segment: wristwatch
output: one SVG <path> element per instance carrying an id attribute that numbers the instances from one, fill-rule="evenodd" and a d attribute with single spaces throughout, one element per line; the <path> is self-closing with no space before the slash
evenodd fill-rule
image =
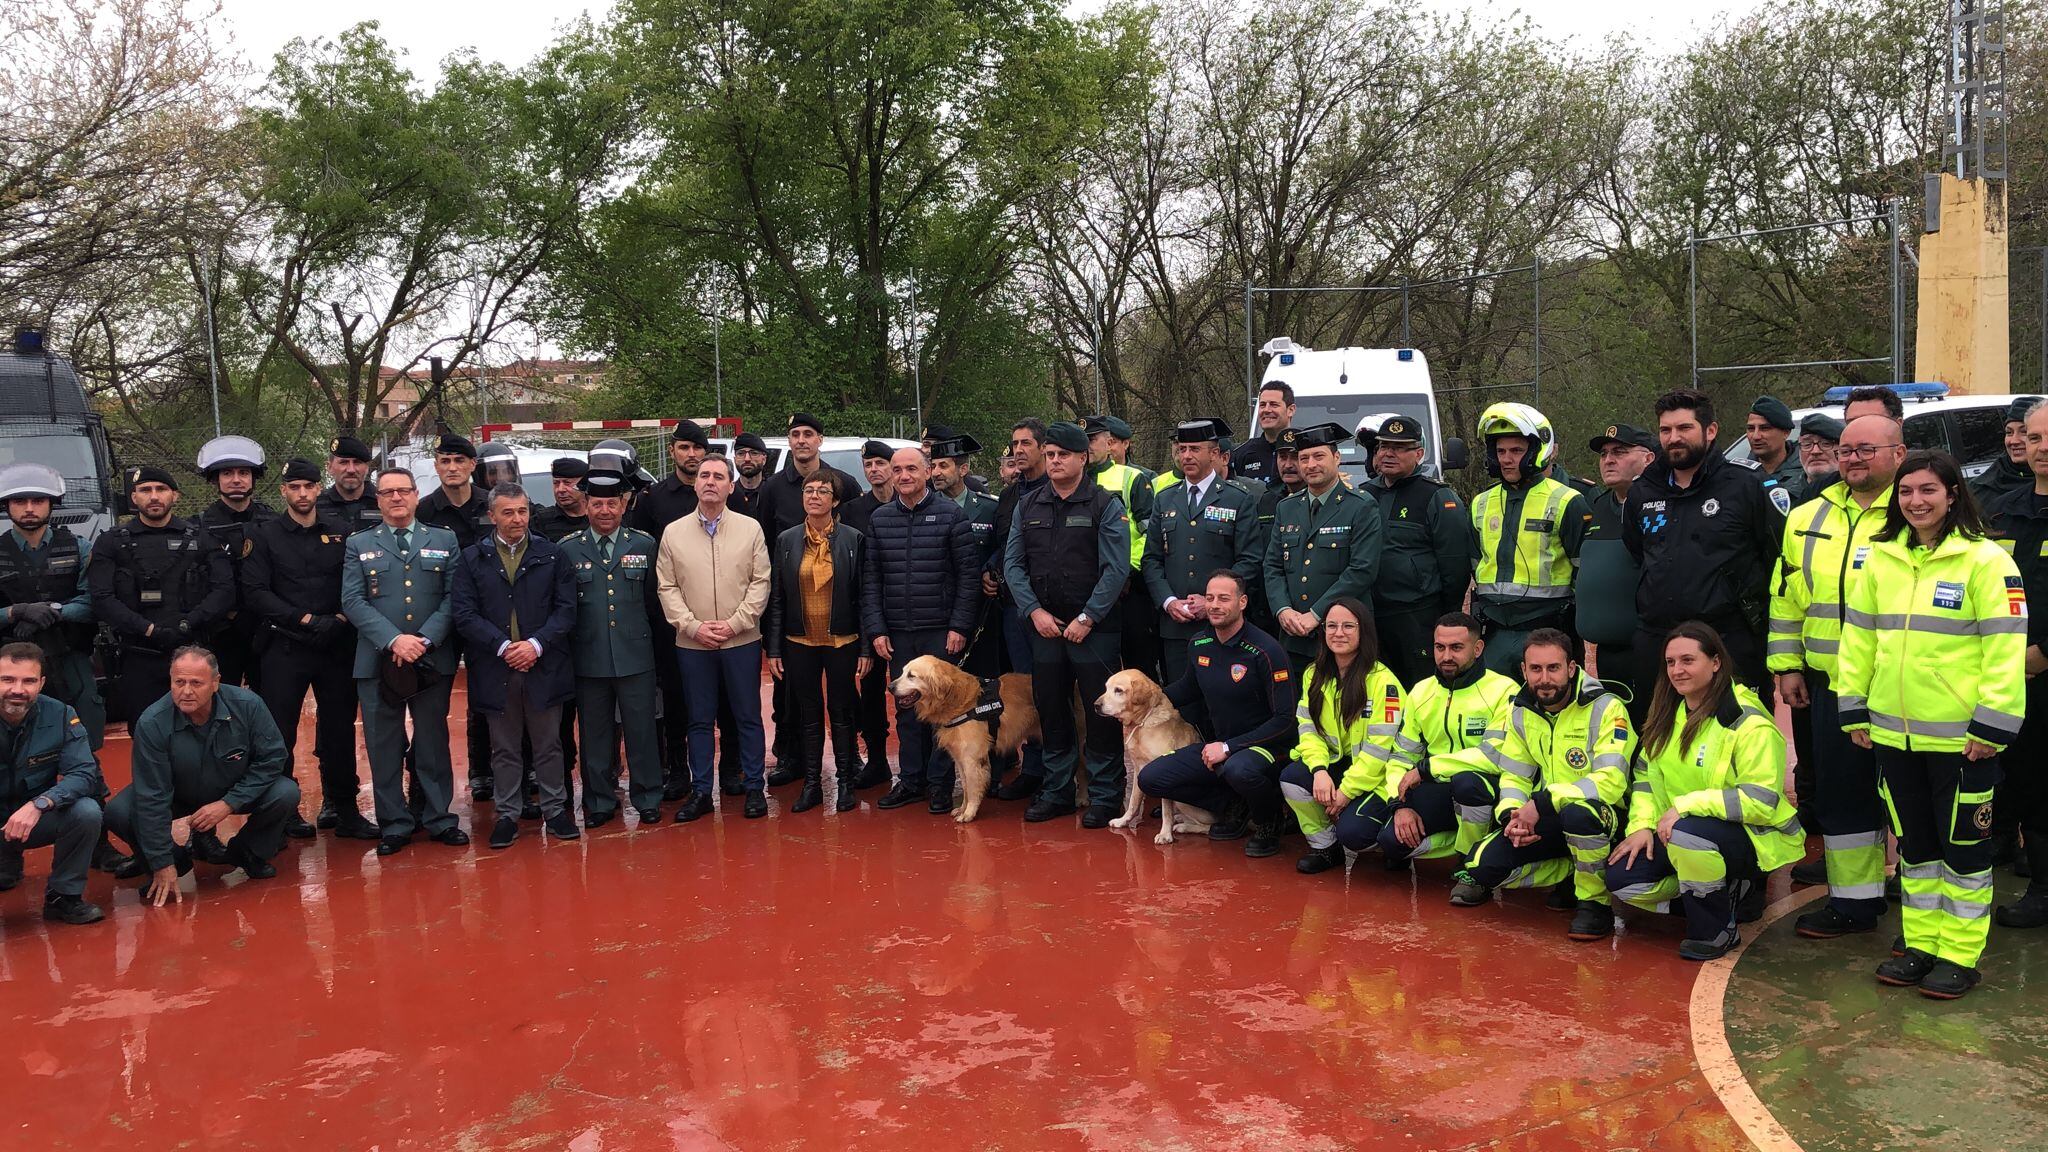
<path id="1" fill-rule="evenodd" d="M 32 802 L 33 806 L 39 811 L 48 812 L 53 806 L 53 802 L 47 794 L 35 797 Z"/>

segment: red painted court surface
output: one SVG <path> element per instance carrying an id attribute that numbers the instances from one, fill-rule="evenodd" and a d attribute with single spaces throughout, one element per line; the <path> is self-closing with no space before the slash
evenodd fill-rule
<path id="1" fill-rule="evenodd" d="M 31 856 L 29 880 L 0 899 L 0 1129 L 9 1148 L 204 1147 L 210 1149 L 1349 1149 L 1737 1149 L 1751 1146 L 1699 1070 L 1687 1007 L 1698 968 L 1676 959 L 1677 927 L 1644 921 L 1607 945 L 1574 946 L 1536 892 L 1476 912 L 1449 908 L 1442 861 L 1411 877 L 1363 859 L 1348 876 L 1297 877 L 1289 851 L 1262 862 L 1196 836 L 1160 849 L 1150 835 L 1020 823 L 1022 804 L 992 803 L 971 827 L 914 808 L 788 815 L 789 789 L 765 821 L 725 816 L 643 830 L 629 818 L 572 843 L 542 842 L 533 824 L 509 852 L 425 843 L 381 862 L 368 843 L 322 838 L 290 847 L 267 883 L 200 864 L 182 905 L 154 911 L 96 872 L 88 894 L 111 907 L 103 926 L 46 928 L 36 911 L 47 854 Z M 126 744 L 109 743 L 116 779 Z"/>

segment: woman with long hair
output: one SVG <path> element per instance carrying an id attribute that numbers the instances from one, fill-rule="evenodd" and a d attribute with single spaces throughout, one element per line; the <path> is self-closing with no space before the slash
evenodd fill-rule
<path id="1" fill-rule="evenodd" d="M 1847 595 L 1838 676 L 1842 727 L 1859 746 L 1873 748 L 1898 844 L 1905 949 L 1875 970 L 1880 984 L 1917 987 L 1931 999 L 1959 999 L 1980 981 L 1977 964 L 1988 939 L 1992 895 L 1992 795 L 2001 773 L 1997 754 L 2019 734 L 2025 711 L 2024 672 L 2028 608 L 2019 569 L 1999 545 L 1985 536 L 1976 506 L 1954 461 L 1945 454 L 1917 450 L 1904 457 L 1887 520 Z"/>
<path id="2" fill-rule="evenodd" d="M 835 759 L 836 811 L 848 811 L 858 806 L 854 782 L 860 766 L 855 740 L 857 683 L 867 675 L 871 659 L 859 642 L 861 582 L 867 538 L 836 516 L 841 491 L 831 477 L 821 470 L 805 482 L 801 491 L 805 520 L 783 531 L 773 545 L 774 577 L 764 623 L 764 647 L 770 674 L 790 687 L 787 698 L 797 731 L 794 746 L 804 774 L 804 787 L 789 811 L 799 814 L 823 803 L 823 754 L 828 716 Z"/>
<path id="3" fill-rule="evenodd" d="M 1607 885 L 1613 896 L 1639 907 L 1663 912 L 1677 898 L 1687 921 L 1687 935 L 1678 948 L 1682 958 L 1700 961 L 1718 958 L 1738 944 L 1737 910 L 1745 891 L 1777 868 L 1801 858 L 1805 835 L 1782 789 L 1787 763 L 1785 740 L 1756 693 L 1733 680 L 1734 665 L 1716 629 L 1694 620 L 1674 627 L 1664 644 L 1664 667 L 1641 733 L 1630 796 L 1627 835 L 1608 858 Z"/>
<path id="4" fill-rule="evenodd" d="M 1298 729 L 1294 760 L 1280 774 L 1281 789 L 1309 842 L 1310 851 L 1297 862 L 1298 873 L 1313 874 L 1343 867 L 1346 848 L 1361 852 L 1374 845 L 1385 822 L 1395 780 L 1387 779 L 1396 736 L 1400 730 L 1403 692 L 1397 676 L 1379 661 L 1378 639 L 1370 611 L 1355 597 L 1338 597 L 1323 616 L 1321 644 L 1304 683 L 1297 708 Z"/>

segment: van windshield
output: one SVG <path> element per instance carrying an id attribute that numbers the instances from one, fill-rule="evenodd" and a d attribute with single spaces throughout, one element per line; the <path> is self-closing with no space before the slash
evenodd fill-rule
<path id="1" fill-rule="evenodd" d="M 35 463 L 53 467 L 67 479 L 67 507 L 92 507 L 99 503 L 102 495 L 98 464 L 91 439 L 85 433 L 66 430 L 26 432 L 15 426 L 0 430 L 0 467 L 18 463 Z"/>
<path id="2" fill-rule="evenodd" d="M 1422 470 L 1434 474 L 1441 474 L 1436 454 L 1437 436 L 1430 399 L 1426 394 L 1394 394 L 1298 396 L 1293 426 L 1298 429 L 1329 422 L 1338 424 L 1353 433 L 1362 417 L 1376 413 L 1396 413 L 1415 419 L 1423 430 L 1425 454 Z M 1345 444 L 1340 454 L 1342 466 L 1355 482 L 1363 482 L 1366 477 L 1364 453 L 1354 439 Z"/>

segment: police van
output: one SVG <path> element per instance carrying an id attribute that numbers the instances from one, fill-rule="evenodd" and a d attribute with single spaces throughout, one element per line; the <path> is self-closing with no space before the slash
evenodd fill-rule
<path id="1" fill-rule="evenodd" d="M 1319 350 L 1302 347 L 1286 337 L 1276 337 L 1260 350 L 1267 360 L 1261 386 L 1284 381 L 1294 390 L 1296 410 L 1292 426 L 1303 429 L 1330 421 L 1352 432 L 1363 417 L 1375 413 L 1397 413 L 1415 420 L 1423 431 L 1424 459 L 1420 470 L 1441 477 L 1446 469 L 1462 469 L 1468 461 L 1463 439 L 1444 435 L 1425 353 L 1416 348 L 1376 349 L 1353 347 Z M 1356 440 L 1343 445 L 1339 463 L 1353 484 L 1363 484 L 1367 480 L 1366 460 Z M 1255 398 L 1244 439 L 1258 435 Z"/>
<path id="2" fill-rule="evenodd" d="M 91 408 L 72 363 L 48 349 L 40 330 L 18 330 L 11 346 L 0 350 L 0 467 L 18 462 L 49 465 L 65 477 L 65 498 L 52 514 L 52 525 L 66 526 L 86 545 L 112 523 L 121 509 L 117 501 L 117 466 L 100 415 Z M 0 523 L 4 523 L 5 509 L 0 507 Z"/>

